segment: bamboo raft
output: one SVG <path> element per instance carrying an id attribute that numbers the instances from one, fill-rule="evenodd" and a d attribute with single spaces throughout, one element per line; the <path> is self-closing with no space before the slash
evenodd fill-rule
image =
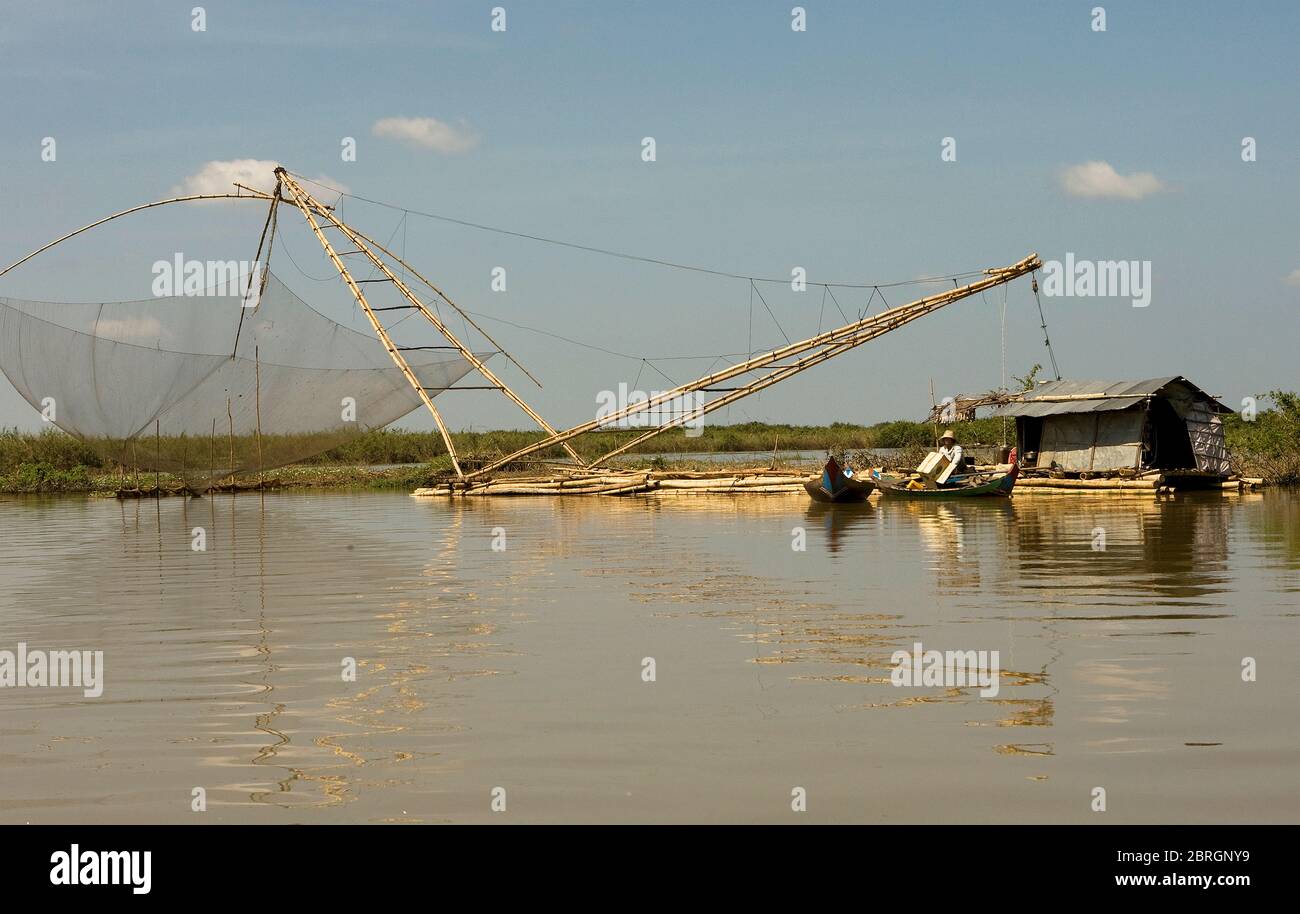
<path id="1" fill-rule="evenodd" d="M 1135 475 L 1114 475 L 1090 478 L 1042 475 L 1022 475 L 1016 486 L 1016 493 L 1029 492 L 1041 494 L 1077 494 L 1105 492 L 1135 494 L 1164 494 L 1184 489 L 1196 489 L 1206 491 L 1241 492 L 1255 490 L 1263 485 L 1263 480 L 1258 478 L 1196 473 L 1184 470 L 1168 471 L 1157 470 Z"/>
<path id="2" fill-rule="evenodd" d="M 445 497 L 569 495 L 630 496 L 668 496 L 702 494 L 754 495 L 759 494 L 806 494 L 804 484 L 815 476 L 786 469 L 747 468 L 738 470 L 714 471 L 614 471 L 590 473 L 577 472 L 450 481 L 414 490 L 412 497 Z"/>
<path id="3" fill-rule="evenodd" d="M 683 495 L 807 495 L 806 484 L 818 482 L 819 475 L 774 468 L 747 468 L 730 470 L 704 471 L 657 470 L 585 472 L 576 469 L 548 474 L 448 481 L 414 490 L 412 497 L 568 496 L 585 495 L 625 497 L 630 496 L 669 497 Z M 1016 483 L 1015 494 L 1099 494 L 1150 495 L 1169 494 L 1176 490 L 1174 480 L 1187 474 L 1155 472 L 1142 475 L 1082 479 L 1073 477 L 1023 476 Z M 1251 491 L 1263 485 L 1262 479 L 1235 477 L 1206 479 L 1202 490 L 1230 493 Z"/>

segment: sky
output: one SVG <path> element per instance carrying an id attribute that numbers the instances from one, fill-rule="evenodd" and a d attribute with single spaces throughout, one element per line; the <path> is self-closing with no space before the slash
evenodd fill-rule
<path id="1" fill-rule="evenodd" d="M 748 277 L 787 279 L 801 266 L 811 282 L 898 283 L 1011 264 L 1035 250 L 1045 260 L 1149 262 L 1150 304 L 1134 308 L 1131 295 L 1046 297 L 1041 300 L 1061 376 L 1080 379 L 1183 375 L 1237 409 L 1244 396 L 1299 387 L 1300 203 L 1300 3 L 804 2 L 806 31 L 793 30 L 792 2 L 273 2 L 207 2 L 196 32 L 196 2 L 47 2 L 0 2 L 0 261 L 4 266 L 69 230 L 126 207 L 230 179 L 240 161 L 273 162 L 392 208 L 342 197 L 342 217 L 402 251 L 544 382 L 540 390 L 498 356 L 491 365 L 555 425 L 591 419 L 601 390 L 661 390 L 721 366 L 717 356 L 767 348 L 842 322 L 819 286 L 798 293 L 785 284 L 751 282 L 608 256 L 428 218 L 416 211 Z M 862 422 L 923 417 L 933 396 L 986 391 L 1048 359 L 1033 294 L 1023 278 L 1001 290 L 964 300 L 709 417 L 709 421 Z M 264 212 L 258 204 L 213 202 L 166 207 L 112 222 L 0 277 L 0 295 L 62 302 L 148 297 L 157 259 L 252 259 Z M 351 326 L 365 326 L 319 247 L 293 212 L 284 213 L 270 269 L 311 305 Z M 494 392 L 466 392 L 437 398 L 452 428 L 529 428 L 526 416 Z M 41 418 L 0 378 L 0 425 L 39 428 Z M 852 318 L 867 304 L 871 289 L 834 288 L 839 305 Z M 921 284 L 883 289 L 885 303 L 896 306 L 938 286 Z M 493 7 L 505 8 L 505 31 L 493 31 Z M 506 290 L 491 289 L 495 267 L 505 270 Z M 654 137 L 654 161 L 644 161 L 643 138 Z M 346 137 L 355 139 L 355 162 L 342 157 Z"/>

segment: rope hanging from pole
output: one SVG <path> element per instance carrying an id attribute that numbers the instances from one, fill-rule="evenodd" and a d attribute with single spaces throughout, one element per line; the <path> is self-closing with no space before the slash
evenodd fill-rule
<path id="1" fill-rule="evenodd" d="M 239 341 L 251 297 L 253 283 L 260 270 L 261 276 L 258 293 L 258 302 L 265 293 L 266 284 L 269 279 L 269 268 L 271 249 L 277 224 L 276 218 L 281 195 L 281 183 L 277 180 L 267 217 L 260 238 L 240 310 L 240 314 L 231 355 L 232 360 L 237 356 Z M 265 245 L 267 253 L 266 263 L 262 264 L 262 252 Z M 237 184 L 241 191 L 243 187 Z"/>
<path id="2" fill-rule="evenodd" d="M 1061 375 L 1052 349 L 1039 294 L 1039 287 L 1036 269 L 1031 276 L 1031 286 L 1040 317 L 1040 326 L 1043 331 L 1045 344 L 1056 380 L 1061 380 Z"/>

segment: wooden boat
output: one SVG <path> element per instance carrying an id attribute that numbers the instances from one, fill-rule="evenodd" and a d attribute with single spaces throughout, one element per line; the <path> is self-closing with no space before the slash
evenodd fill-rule
<path id="1" fill-rule="evenodd" d="M 876 487 L 876 483 L 869 477 L 854 475 L 852 469 L 842 468 L 836 459 L 832 456 L 828 460 L 819 479 L 808 480 L 804 485 L 806 490 L 812 499 L 819 502 L 836 503 L 865 501 L 870 494 Z"/>
<path id="2" fill-rule="evenodd" d="M 1010 456 L 1010 471 L 998 473 L 977 473 L 960 477 L 958 483 L 934 487 L 913 487 L 911 477 L 893 476 L 881 476 L 876 478 L 876 483 L 883 496 L 922 499 L 938 499 L 1010 495 L 1019 473 L 1016 449 L 1012 449 Z"/>

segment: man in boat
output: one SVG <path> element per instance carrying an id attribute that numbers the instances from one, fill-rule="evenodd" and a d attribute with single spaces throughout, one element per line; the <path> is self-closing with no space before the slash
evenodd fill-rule
<path id="1" fill-rule="evenodd" d="M 960 475 L 966 470 L 963 448 L 957 443 L 953 430 L 949 429 L 944 431 L 940 439 L 938 452 L 954 466 L 952 475 Z"/>

